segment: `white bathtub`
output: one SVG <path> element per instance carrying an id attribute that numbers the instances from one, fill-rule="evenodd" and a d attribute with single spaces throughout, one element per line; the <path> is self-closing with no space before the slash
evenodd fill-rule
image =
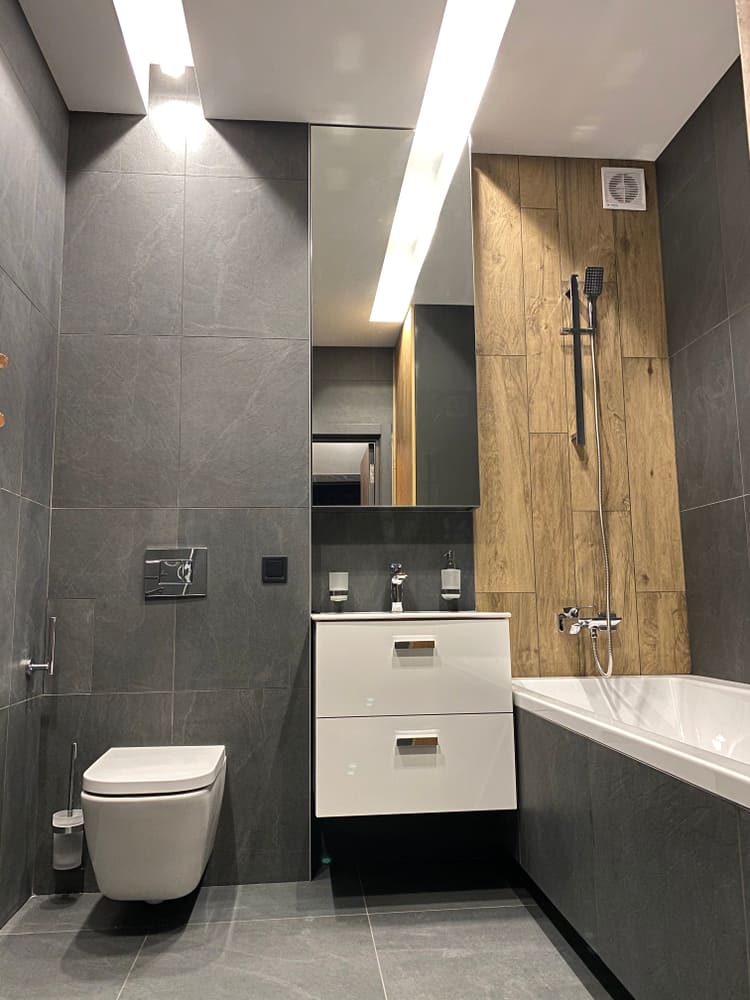
<path id="1" fill-rule="evenodd" d="M 513 681 L 514 705 L 708 791 L 750 808 L 750 686 L 695 676 L 618 676 L 609 680 L 592 677 L 518 678 Z"/>

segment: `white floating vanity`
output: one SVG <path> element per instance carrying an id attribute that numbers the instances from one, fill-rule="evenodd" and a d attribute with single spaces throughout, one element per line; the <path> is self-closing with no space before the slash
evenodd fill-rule
<path id="1" fill-rule="evenodd" d="M 472 612 L 448 613 L 379 613 L 315 614 L 315 803 L 317 817 L 512 809 L 516 807 L 513 717 L 508 614 Z"/>

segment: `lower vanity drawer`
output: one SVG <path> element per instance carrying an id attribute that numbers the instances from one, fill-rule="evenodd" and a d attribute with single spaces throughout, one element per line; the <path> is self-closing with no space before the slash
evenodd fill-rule
<path id="1" fill-rule="evenodd" d="M 316 816 L 321 817 L 510 809 L 516 808 L 513 713 L 498 714 L 337 718 L 318 719 L 316 723 Z"/>

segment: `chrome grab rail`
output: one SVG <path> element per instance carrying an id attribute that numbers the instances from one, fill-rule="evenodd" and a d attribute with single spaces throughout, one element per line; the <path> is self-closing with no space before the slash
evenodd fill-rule
<path id="1" fill-rule="evenodd" d="M 49 616 L 48 621 L 46 649 L 46 662 L 42 663 L 34 663 L 32 657 L 22 662 L 27 676 L 31 677 L 37 671 L 46 671 L 51 678 L 54 674 L 56 645 L 56 626 L 57 620 L 56 616 Z"/>

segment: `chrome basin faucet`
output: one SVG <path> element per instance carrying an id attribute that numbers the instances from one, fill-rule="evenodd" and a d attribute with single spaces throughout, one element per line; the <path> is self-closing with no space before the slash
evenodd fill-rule
<path id="1" fill-rule="evenodd" d="M 403 596 L 404 582 L 407 578 L 407 574 L 403 572 L 402 564 L 397 562 L 390 563 L 391 583 L 391 613 L 403 613 Z"/>

